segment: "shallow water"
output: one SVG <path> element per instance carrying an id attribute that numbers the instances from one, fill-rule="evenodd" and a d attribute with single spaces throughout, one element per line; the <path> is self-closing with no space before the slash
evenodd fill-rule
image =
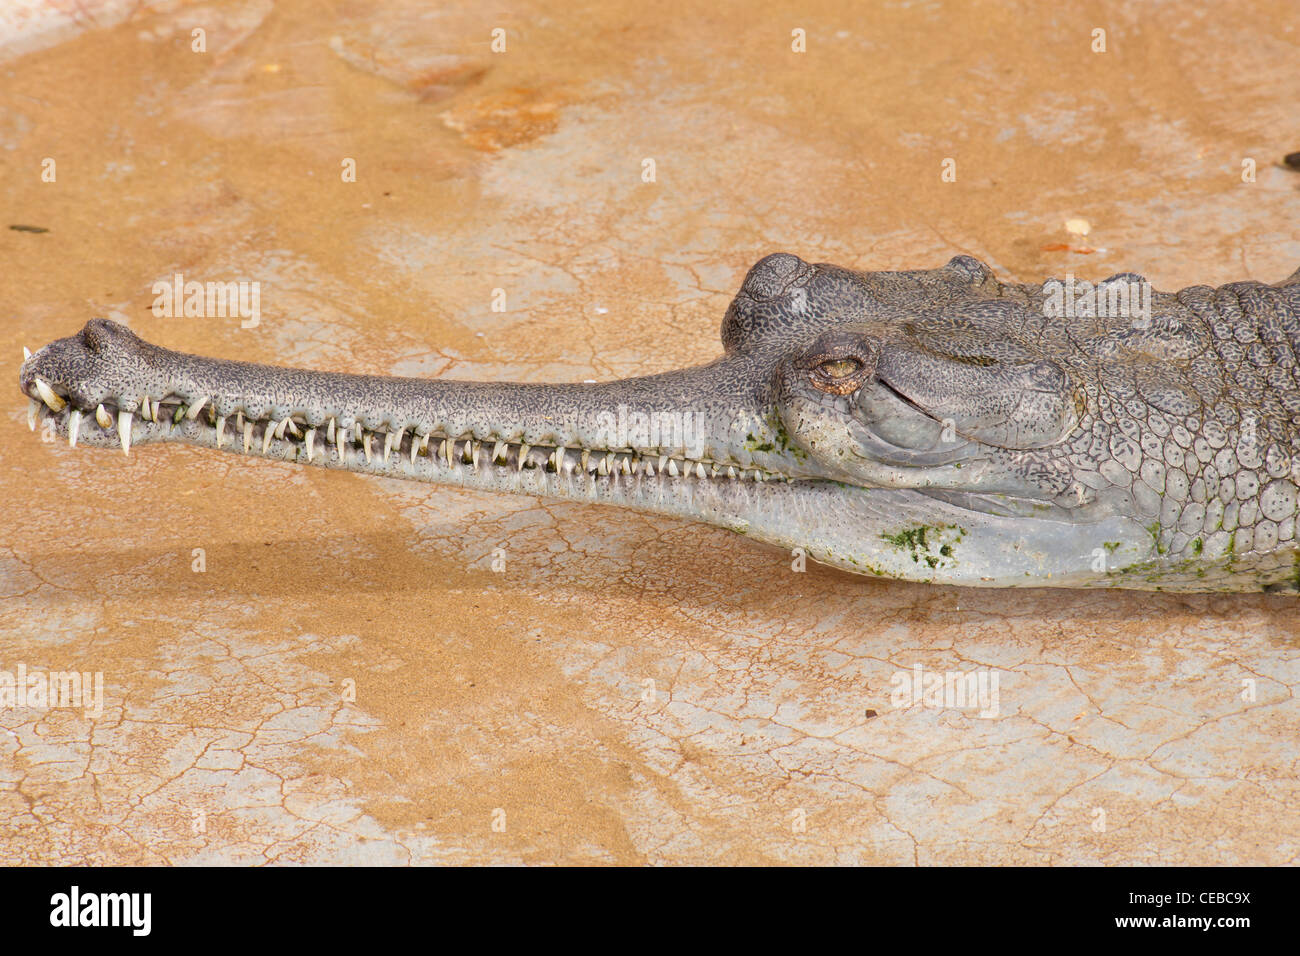
<path id="1" fill-rule="evenodd" d="M 97 863 L 317 861 L 1285 863 L 1300 851 L 1298 602 L 1280 597 L 965 590 L 865 580 L 814 566 L 794 574 L 788 555 L 716 529 L 586 506 L 436 489 L 162 445 L 122 455 L 43 442 L 24 428 L 26 403 L 14 388 L 1 421 L 0 485 L 10 518 L 0 536 L 0 670 L 103 672 L 104 710 L 0 708 L 0 860 Z M 723 311 L 750 263 L 776 249 L 857 268 L 925 268 L 969 252 L 1012 281 L 1141 271 L 1160 288 L 1284 277 L 1300 265 L 1300 176 L 1275 164 L 1295 143 L 1298 34 L 1290 1 L 1219 4 L 1211 15 L 1174 2 L 1052 10 L 1028 1 L 970 12 L 961 4 L 719 3 L 686 15 L 621 0 L 555 10 L 519 1 L 485 19 L 477 3 L 375 3 L 248 0 L 207 4 L 87 2 L 75 22 L 27 0 L 0 16 L 0 164 L 8 221 L 47 232 L 0 230 L 0 351 L 14 358 L 103 314 L 172 349 L 325 369 L 537 381 L 603 379 L 711 360 Z M 152 286 L 174 276 L 261 283 L 260 319 L 155 317 Z M 899 677 L 914 669 L 998 675 L 999 714 L 890 702 Z M 807 30 L 807 52 L 791 53 L 791 29 Z M 1107 30 L 1107 52 L 1092 52 L 1093 29 Z"/>

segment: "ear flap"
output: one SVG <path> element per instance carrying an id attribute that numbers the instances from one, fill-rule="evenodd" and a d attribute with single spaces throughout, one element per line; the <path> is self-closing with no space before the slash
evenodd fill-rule
<path id="1" fill-rule="evenodd" d="M 1032 449 L 1054 445 L 1072 431 L 1078 420 L 1080 404 L 1071 379 L 1061 368 L 1009 340 L 966 335 L 956 330 L 942 341 L 893 340 L 883 345 L 876 373 L 878 379 L 919 410 L 939 422 L 951 421 L 957 434 L 984 444 L 1011 449 Z"/>

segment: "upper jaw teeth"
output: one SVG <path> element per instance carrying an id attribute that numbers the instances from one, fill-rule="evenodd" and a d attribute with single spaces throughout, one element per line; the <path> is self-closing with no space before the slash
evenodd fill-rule
<path id="1" fill-rule="evenodd" d="M 41 399 L 52 411 L 57 412 L 61 411 L 66 405 L 66 401 L 61 396 L 57 395 L 49 385 L 40 378 L 36 378 L 34 381 L 37 391 Z"/>
<path id="2" fill-rule="evenodd" d="M 613 450 L 566 446 L 532 446 L 527 443 L 492 440 L 485 446 L 471 435 L 443 438 L 433 432 L 420 433 L 413 429 L 367 429 L 358 421 L 345 428 L 332 417 L 316 424 L 302 416 L 246 418 L 242 411 L 235 415 L 236 433 L 246 454 L 256 449 L 267 455 L 275 440 L 295 447 L 307 461 L 330 459 L 328 444 L 337 445 L 337 461 L 389 465 L 394 452 L 400 465 L 405 458 L 412 467 L 424 457 L 436 467 L 452 469 L 466 463 L 473 470 L 496 465 L 517 473 L 530 468 L 568 476 L 579 474 L 614 480 L 620 477 L 653 477 L 763 481 L 784 477 L 722 461 L 667 455 L 656 451 Z M 213 429 L 216 447 L 222 447 L 221 435 L 231 415 L 221 413 L 208 395 L 188 404 L 184 400 L 141 397 L 140 419 L 174 428 L 196 421 L 205 406 L 210 410 L 204 424 Z M 123 451 L 130 454 L 134 413 L 119 409 L 115 415 L 101 403 L 93 410 L 94 421 L 106 431 L 115 425 Z M 41 401 L 57 414 L 69 403 L 40 378 L 33 380 Z M 69 443 L 75 445 L 85 414 L 75 408 L 69 419 Z M 326 427 L 327 447 L 308 447 L 319 427 Z M 29 423 L 34 430 L 41 405 L 33 399 L 29 409 Z M 359 446 L 365 458 L 347 454 L 352 446 Z M 382 436 L 381 454 L 370 443 Z M 253 441 L 254 430 L 260 431 L 259 441 Z"/>
<path id="3" fill-rule="evenodd" d="M 131 439 L 131 433 L 132 413 L 127 411 L 120 411 L 118 421 L 118 431 L 119 437 L 124 454 L 129 454 Z"/>

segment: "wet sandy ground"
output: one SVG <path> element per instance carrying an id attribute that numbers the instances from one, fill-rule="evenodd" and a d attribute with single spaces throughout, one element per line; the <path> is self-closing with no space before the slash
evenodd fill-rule
<path id="1" fill-rule="evenodd" d="M 795 574 L 788 555 L 715 529 L 590 507 L 444 490 L 161 445 L 122 455 L 45 442 L 25 429 L 26 402 L 12 386 L 0 420 L 0 670 L 103 672 L 103 709 L 0 707 L 0 863 L 409 862 L 1288 863 L 1300 853 L 1298 602 L 1280 597 L 976 591 L 865 580 L 814 566 Z M 1215 4 L 1213 15 L 1179 4 L 878 4 L 851 15 L 833 3 L 717 3 L 678 13 L 629 1 L 563 5 L 394 2 L 83 3 L 75 22 L 25 0 L 0 19 L 0 169 L 6 217 L 0 232 L 0 354 L 12 358 L 103 314 L 170 348 L 325 369 L 555 382 L 657 371 L 714 358 L 723 309 L 750 263 L 776 249 L 859 268 L 932 267 L 966 251 L 1015 281 L 1142 271 L 1159 287 L 1283 277 L 1300 265 L 1300 177 L 1274 165 L 1296 142 L 1299 31 L 1291 0 Z M 152 285 L 178 272 L 197 280 L 261 282 L 261 319 L 154 317 Z M 891 702 L 896 676 L 915 668 L 998 676 L 999 712 Z M 791 52 L 792 29 L 806 29 L 807 52 Z"/>

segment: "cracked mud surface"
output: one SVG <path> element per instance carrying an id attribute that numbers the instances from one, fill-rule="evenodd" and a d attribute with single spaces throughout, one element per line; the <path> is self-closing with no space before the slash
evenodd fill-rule
<path id="1" fill-rule="evenodd" d="M 0 862 L 143 863 L 376 862 L 1294 863 L 1300 850 L 1300 602 L 1282 597 L 960 590 L 867 580 L 809 565 L 717 529 L 591 507 L 459 492 L 153 444 L 122 455 L 47 442 L 25 430 L 25 402 L 12 386 L 1 421 L 0 670 L 102 672 L 103 707 L 0 707 Z M 932 267 L 966 251 L 1015 281 L 1142 271 L 1160 288 L 1282 277 L 1300 265 L 1300 177 L 1272 164 L 1300 143 L 1279 140 L 1295 110 L 1297 29 L 1288 2 L 1227 4 L 1212 16 L 1161 2 L 1134 13 L 1090 3 L 1069 14 L 1026 3 L 975 15 L 949 5 L 887 5 L 851 18 L 832 5 L 724 4 L 689 18 L 617 1 L 542 16 L 528 3 L 484 21 L 473 3 L 334 3 L 327 18 L 308 2 L 106 3 L 68 25 L 39 3 L 21 3 L 0 22 L 0 164 L 10 221 L 49 232 L 0 231 L 0 351 L 12 359 L 103 314 L 170 348 L 284 364 L 383 373 L 559 381 L 658 371 L 715 357 L 721 314 L 749 264 L 776 249 L 859 268 Z M 262 282 L 262 320 L 154 317 L 151 286 L 174 275 Z M 922 670 L 997 677 L 996 716 L 968 707 L 896 704 L 900 678 Z M 489 53 L 491 28 L 507 29 L 507 53 Z M 792 28 L 808 30 L 808 53 L 790 53 Z M 1108 29 L 1108 53 L 1090 52 L 1093 28 Z M 339 181 L 342 158 L 357 160 L 357 183 Z M 193 26 L 207 30 L 207 53 L 190 51 Z M 1072 216 L 1090 220 L 1086 238 L 1064 232 Z M 943 158 L 957 159 L 957 182 L 940 182 Z M 1258 160 L 1256 182 L 1241 182 L 1242 158 Z M 40 181 L 43 158 L 57 160 L 57 182 Z M 643 158 L 656 159 L 657 182 L 641 181 Z"/>

